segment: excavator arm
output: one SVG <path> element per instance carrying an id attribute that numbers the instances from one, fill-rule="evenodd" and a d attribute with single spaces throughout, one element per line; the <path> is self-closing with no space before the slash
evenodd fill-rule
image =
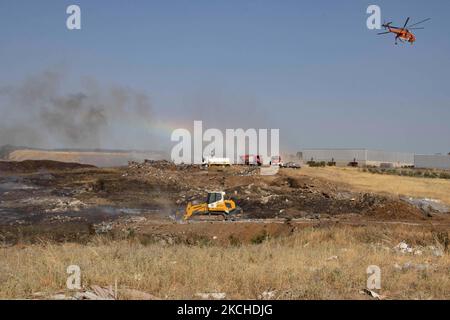
<path id="1" fill-rule="evenodd" d="M 205 214 L 208 212 L 208 208 L 206 203 L 195 205 L 194 205 L 190 202 L 189 202 L 186 208 L 185 213 L 183 218 L 184 220 L 188 220 L 192 215 L 197 214 Z"/>

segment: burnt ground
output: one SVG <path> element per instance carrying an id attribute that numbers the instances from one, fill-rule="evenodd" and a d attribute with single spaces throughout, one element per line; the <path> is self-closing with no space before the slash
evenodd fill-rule
<path id="1" fill-rule="evenodd" d="M 0 163 L 0 240 L 5 244 L 48 240 L 86 242 L 94 235 L 104 234 L 116 237 L 138 237 L 143 241 L 153 241 L 193 243 L 200 242 L 213 235 L 229 242 L 255 241 L 267 235 L 275 236 L 288 234 L 302 226 L 344 223 L 357 224 L 386 222 L 391 223 L 400 222 L 449 226 L 449 213 L 438 212 L 429 207 L 416 205 L 398 198 L 379 194 L 354 192 L 347 187 L 322 179 L 297 175 L 295 169 L 284 169 L 274 176 L 261 176 L 258 168 L 239 166 L 224 169 L 206 170 L 196 166 L 177 165 L 164 161 L 149 161 L 142 163 L 132 163 L 127 167 L 104 169 L 86 165 L 48 161 L 4 162 Z M 208 191 L 223 190 L 244 210 L 240 222 L 201 222 L 179 223 L 179 213 L 189 201 L 203 201 Z"/>

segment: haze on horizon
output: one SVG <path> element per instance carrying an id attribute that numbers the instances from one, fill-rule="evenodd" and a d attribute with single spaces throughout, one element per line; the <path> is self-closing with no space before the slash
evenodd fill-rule
<path id="1" fill-rule="evenodd" d="M 82 30 L 68 31 L 65 25 L 67 8 L 73 1 L 50 0 L 35 2 L 18 0 L 0 2 L 0 114 L 0 146 L 6 144 L 48 148 L 166 149 L 170 146 L 170 129 L 182 126 L 191 127 L 194 120 L 202 120 L 205 128 L 280 128 L 281 150 L 294 152 L 304 148 L 366 148 L 423 153 L 450 153 L 450 28 L 446 16 L 450 9 L 450 4 L 447 0 L 421 1 L 304 1 L 160 1 L 136 1 L 129 5 L 121 1 L 75 1 L 82 9 Z M 393 36 L 380 36 L 366 28 L 366 9 L 369 4 L 379 4 L 384 20 L 400 24 L 410 15 L 412 22 L 431 17 L 424 30 L 416 30 L 417 42 L 412 46 L 407 44 L 395 46 Z"/>

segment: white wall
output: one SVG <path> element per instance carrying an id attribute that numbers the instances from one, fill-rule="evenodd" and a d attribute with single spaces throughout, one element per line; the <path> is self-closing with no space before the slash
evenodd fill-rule
<path id="1" fill-rule="evenodd" d="M 391 163 L 395 166 L 399 166 L 412 165 L 414 164 L 414 153 L 391 152 L 387 151 L 371 150 L 367 150 L 367 162 L 386 163 Z"/>
<path id="2" fill-rule="evenodd" d="M 446 155 L 415 155 L 414 160 L 414 164 L 416 168 L 427 168 L 446 169 L 450 169 L 450 156 Z"/>
<path id="3" fill-rule="evenodd" d="M 312 159 L 317 162 L 323 161 L 327 162 L 332 160 L 333 158 L 335 162 L 345 162 L 347 163 L 353 161 L 355 158 L 357 162 L 366 161 L 366 150 L 362 149 L 308 149 L 303 151 L 303 161 L 306 162 L 310 161 L 312 157 Z"/>
<path id="4" fill-rule="evenodd" d="M 303 153 L 303 161 L 308 162 L 312 159 L 317 162 L 323 161 L 327 162 L 333 160 L 339 165 L 346 165 L 355 159 L 361 165 L 371 165 L 378 166 L 383 163 L 390 163 L 392 166 L 397 167 L 409 165 L 410 166 L 414 164 L 414 154 L 412 153 L 393 152 L 377 150 L 357 149 L 307 149 L 302 151 Z"/>

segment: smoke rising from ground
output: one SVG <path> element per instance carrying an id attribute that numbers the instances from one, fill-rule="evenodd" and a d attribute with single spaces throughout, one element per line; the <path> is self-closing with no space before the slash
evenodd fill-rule
<path id="1" fill-rule="evenodd" d="M 67 80 L 62 71 L 56 71 L 50 70 L 29 78 L 16 86 L 0 87 L 0 146 L 7 144 L 33 147 L 50 148 L 121 148 L 128 149 L 146 147 L 141 143 L 146 140 L 150 142 L 144 135 L 152 119 L 152 109 L 149 97 L 143 93 L 137 92 L 126 87 L 116 86 L 108 88 L 101 88 L 93 79 L 85 79 L 82 84 L 82 90 L 75 92 L 63 92 L 63 84 Z"/>

